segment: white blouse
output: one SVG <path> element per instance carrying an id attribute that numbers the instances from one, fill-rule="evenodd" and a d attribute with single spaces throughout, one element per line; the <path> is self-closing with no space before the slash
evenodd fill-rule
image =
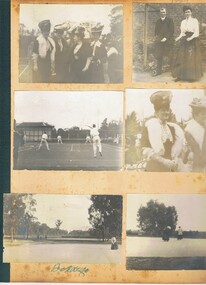
<path id="1" fill-rule="evenodd" d="M 181 32 L 180 36 L 182 37 L 186 35 L 184 34 L 187 32 L 193 32 L 192 38 L 195 38 L 199 36 L 199 23 L 197 19 L 195 18 L 189 17 L 191 18 L 186 19 L 181 22 L 181 28 L 180 26 Z"/>

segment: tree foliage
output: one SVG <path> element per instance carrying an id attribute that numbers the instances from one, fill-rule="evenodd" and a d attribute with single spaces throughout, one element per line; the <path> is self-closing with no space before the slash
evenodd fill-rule
<path id="1" fill-rule="evenodd" d="M 91 198 L 92 204 L 89 209 L 88 211 L 89 215 L 89 221 L 93 228 L 93 231 L 95 231 L 96 235 L 100 237 L 104 240 L 109 238 L 114 235 L 114 236 L 121 237 L 122 227 L 122 198 L 121 196 L 113 195 L 92 195 Z"/>
<path id="2" fill-rule="evenodd" d="M 137 212 L 137 216 L 138 226 L 144 234 L 151 236 L 161 236 L 165 227 L 170 226 L 171 228 L 171 232 L 174 232 L 176 228 L 177 220 L 178 222 L 178 217 L 176 209 L 174 206 L 170 206 L 166 207 L 164 203 L 160 203 L 156 200 L 150 200 L 147 204 L 146 206 L 141 206 Z"/>

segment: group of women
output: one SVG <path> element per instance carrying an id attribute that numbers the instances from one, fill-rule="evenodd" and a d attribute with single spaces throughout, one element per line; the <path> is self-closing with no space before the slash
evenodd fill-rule
<path id="1" fill-rule="evenodd" d="M 54 28 L 53 37 L 50 36 L 51 25 L 50 20 L 44 20 L 39 23 L 39 26 L 41 33 L 36 39 L 33 45 L 32 61 L 33 77 L 33 82 L 42 82 L 49 83 L 53 82 L 60 83 L 114 83 L 120 80 L 114 70 L 116 68 L 115 64 L 117 63 L 118 52 L 116 48 L 111 48 L 111 40 L 107 42 L 107 47 L 101 38 L 100 39 L 104 25 L 97 24 L 91 28 L 91 38 L 85 38 L 85 28 L 81 26 L 76 27 L 70 32 L 70 36 L 67 40 L 65 37 L 65 27 L 62 25 L 56 25 Z M 116 74 L 116 78 L 114 78 L 114 74 Z"/>
<path id="2" fill-rule="evenodd" d="M 189 121 L 184 129 L 177 123 L 171 110 L 170 105 L 172 98 L 172 93 L 169 91 L 157 91 L 151 95 L 150 100 L 154 107 L 155 115 L 147 120 L 143 129 L 141 145 L 143 158 L 146 162 L 146 171 L 153 172 L 206 172 L 206 98 L 194 98 L 190 105 L 192 112 L 193 118 Z"/>

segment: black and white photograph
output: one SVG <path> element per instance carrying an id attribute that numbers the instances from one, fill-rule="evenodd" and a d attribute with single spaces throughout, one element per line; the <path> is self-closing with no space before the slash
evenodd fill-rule
<path id="1" fill-rule="evenodd" d="M 206 23 L 205 19 L 206 9 L 206 3 L 133 3 L 133 82 L 187 82 L 206 83 Z"/>
<path id="2" fill-rule="evenodd" d="M 126 111 L 125 134 L 126 138 L 125 149 L 125 165 L 126 169 L 130 170 L 154 172 L 206 172 L 206 91 L 202 89 L 175 89 L 171 90 L 147 89 L 126 89 Z"/>
<path id="3" fill-rule="evenodd" d="M 122 196 L 116 195 L 75 195 L 33 194 L 25 194 L 4 194 L 3 228 L 4 236 L 4 244 L 3 258 L 4 262 L 13 262 L 17 263 L 28 262 L 38 262 L 57 263 L 57 268 L 59 263 L 86 264 L 120 264 L 122 256 L 121 251 L 122 223 Z"/>
<path id="4" fill-rule="evenodd" d="M 24 83 L 44 83 L 105 84 L 112 83 L 114 84 L 123 83 L 123 5 L 107 4 L 20 4 L 19 61 L 19 82 Z"/>
<path id="5" fill-rule="evenodd" d="M 34 170 L 121 170 L 122 166 L 122 130 L 123 108 L 123 92 L 109 91 L 83 91 L 79 92 L 53 91 L 15 91 L 13 147 L 13 168 L 19 170 L 27 169 Z"/>
<path id="6" fill-rule="evenodd" d="M 206 226 L 205 222 L 206 210 L 206 195 L 202 194 L 178 194 L 174 195 L 166 194 L 129 194 L 127 197 L 127 223 L 126 246 L 126 266 L 127 270 L 206 270 Z"/>

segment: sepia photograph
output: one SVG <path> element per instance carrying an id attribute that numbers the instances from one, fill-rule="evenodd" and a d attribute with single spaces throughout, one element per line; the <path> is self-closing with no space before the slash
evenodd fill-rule
<path id="1" fill-rule="evenodd" d="M 19 82 L 26 83 L 77 83 L 83 84 L 90 83 L 92 84 L 123 83 L 123 5 L 105 4 L 20 4 L 20 11 L 19 50 Z"/>
<path id="2" fill-rule="evenodd" d="M 64 195 L 42 194 L 4 194 L 3 225 L 3 240 L 4 238 L 3 262 L 13 262 L 18 263 L 27 262 L 31 263 L 35 262 L 85 264 L 116 264 L 121 263 L 122 211 L 122 196 L 114 195 Z"/>
<path id="3" fill-rule="evenodd" d="M 128 170 L 155 172 L 206 172 L 206 91 L 202 89 L 189 89 L 181 90 L 175 89 L 171 90 L 143 89 L 128 89 L 126 92 L 126 114 L 125 129 L 126 143 L 125 154 L 125 165 Z"/>
<path id="4" fill-rule="evenodd" d="M 206 7 L 206 3 L 188 3 L 184 4 L 176 3 L 133 3 L 133 82 L 187 82 L 206 83 L 206 23 L 205 19 Z"/>
<path id="5" fill-rule="evenodd" d="M 79 92 L 53 91 L 15 91 L 13 149 L 13 168 L 19 170 L 27 169 L 34 170 L 121 170 L 122 166 L 122 130 L 123 108 L 123 92 L 109 91 L 83 91 Z"/>
<path id="6" fill-rule="evenodd" d="M 206 210 L 206 195 L 202 194 L 178 194 L 174 195 L 166 194 L 129 194 L 127 197 L 127 217 L 126 252 L 126 266 L 127 270 L 206 270 L 206 226 L 205 222 Z"/>

